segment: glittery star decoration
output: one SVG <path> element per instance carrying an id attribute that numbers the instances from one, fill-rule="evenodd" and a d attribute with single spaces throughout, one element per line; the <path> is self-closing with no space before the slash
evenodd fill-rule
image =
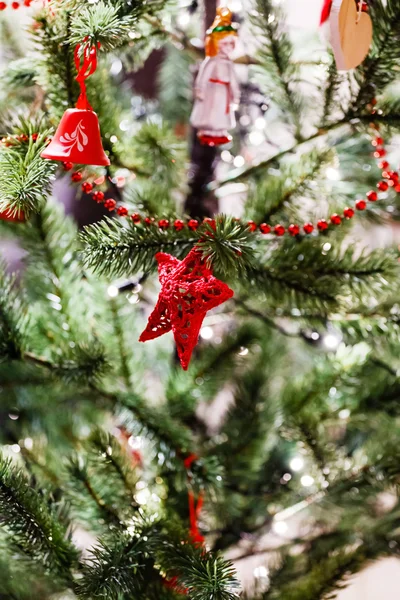
<path id="1" fill-rule="evenodd" d="M 172 330 L 176 343 L 178 355 L 183 369 L 187 370 L 192 353 L 197 343 L 201 326 L 207 312 L 233 296 L 233 291 L 223 282 L 214 277 L 211 271 L 201 259 L 201 251 L 194 247 L 183 261 L 165 253 L 157 253 L 155 257 L 158 263 L 159 278 L 161 285 L 161 291 L 156 305 L 148 321 L 147 327 L 140 336 L 139 341 L 144 342 L 158 337 Z"/>

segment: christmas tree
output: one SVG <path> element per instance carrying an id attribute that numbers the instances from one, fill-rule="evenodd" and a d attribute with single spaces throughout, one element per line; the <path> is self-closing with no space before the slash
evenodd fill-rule
<path id="1" fill-rule="evenodd" d="M 361 24 L 371 18 L 374 36 L 365 60 L 355 69 L 338 72 L 332 51 L 322 39 L 330 19 L 319 30 L 304 32 L 289 25 L 283 1 L 259 0 L 232 8 L 240 30 L 223 20 L 213 24 L 216 6 L 210 1 L 182 6 L 172 0 L 40 0 L 0 4 L 4 51 L 1 77 L 0 228 L 2 246 L 16 243 L 23 252 L 22 265 L 14 275 L 9 260 L 0 269 L 0 405 L 2 414 L 0 473 L 0 599 L 173 599 L 186 595 L 194 600 L 311 600 L 334 597 L 352 575 L 380 557 L 399 554 L 400 519 L 399 350 L 399 253 L 395 243 L 400 188 L 395 141 L 399 127 L 400 3 L 396 0 L 368 0 L 368 6 L 345 0 Z M 234 60 L 241 96 L 232 143 L 219 148 L 209 131 L 191 131 L 193 74 L 203 57 L 204 22 L 209 31 L 205 50 L 211 58 L 221 40 L 239 39 Z M 144 79 L 153 81 L 154 56 L 158 68 L 156 100 L 141 94 Z M 215 97 L 234 97 L 232 84 L 211 77 Z M 54 144 L 81 151 L 82 161 L 56 156 Z M 208 101 L 206 82 L 204 99 L 199 75 L 194 101 Z M 63 210 L 69 196 L 80 224 Z M 243 565 L 251 559 L 251 581 L 243 582 Z M 101 132 L 84 120 L 94 110 Z M 13 25 L 16 15 L 23 16 L 28 33 Z M 59 123 L 79 115 L 72 131 Z"/>

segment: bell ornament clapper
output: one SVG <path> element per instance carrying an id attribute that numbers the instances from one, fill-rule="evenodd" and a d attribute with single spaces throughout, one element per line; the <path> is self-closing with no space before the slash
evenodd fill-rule
<path id="1" fill-rule="evenodd" d="M 195 99 L 190 121 L 192 126 L 198 130 L 197 136 L 201 143 L 208 146 L 217 146 L 225 144 L 233 140 L 228 131 L 236 126 L 235 111 L 240 99 L 240 89 L 231 57 L 236 45 L 237 31 L 233 25 L 231 11 L 225 7 L 219 7 L 217 11 L 216 17 L 211 27 L 207 32 L 205 45 L 206 57 L 201 66 L 196 80 L 194 93 Z"/>

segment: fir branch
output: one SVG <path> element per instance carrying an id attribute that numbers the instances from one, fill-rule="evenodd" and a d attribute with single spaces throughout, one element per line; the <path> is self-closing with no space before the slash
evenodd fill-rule
<path id="1" fill-rule="evenodd" d="M 118 303 L 118 299 L 110 298 L 110 305 L 113 323 L 113 327 L 118 346 L 118 349 L 120 361 L 120 370 L 127 389 L 128 390 L 132 391 L 131 373 L 129 365 L 128 354 L 124 337 L 124 332 L 120 315 L 120 308 Z"/>
<path id="2" fill-rule="evenodd" d="M 134 504 L 132 498 L 136 489 L 137 475 L 128 460 L 128 456 L 126 452 L 124 453 L 119 442 L 115 437 L 98 428 L 90 437 L 89 445 L 95 453 L 95 465 L 98 473 L 98 458 L 100 456 L 105 465 L 104 474 L 106 481 L 112 488 L 113 495 L 117 496 L 117 483 L 122 485 L 132 507 Z"/>
<path id="3" fill-rule="evenodd" d="M 193 61 L 189 53 L 182 52 L 181 48 L 176 48 L 173 44 L 168 44 L 166 48 L 166 57 L 162 64 L 158 78 L 160 106 L 163 117 L 169 122 L 175 124 L 180 124 L 188 122 L 192 107 L 192 98 L 193 76 L 191 70 Z"/>
<path id="4" fill-rule="evenodd" d="M 24 350 L 26 329 L 28 324 L 26 308 L 16 290 L 15 284 L 14 280 L 5 274 L 5 266 L 0 263 L 0 361 L 19 359 L 22 355 Z"/>
<path id="5" fill-rule="evenodd" d="M 61 357 L 50 359 L 36 355 L 28 351 L 24 352 L 22 357 L 26 361 L 48 369 L 54 378 L 58 378 L 67 383 L 81 383 L 89 386 L 97 383 L 109 370 L 109 364 L 104 354 L 104 347 L 98 342 L 94 342 L 90 344 L 80 344 L 71 349 L 69 354 L 65 354 Z"/>
<path id="6" fill-rule="evenodd" d="M 298 75 L 298 65 L 292 61 L 293 47 L 284 25 L 285 17 L 282 9 L 270 0 L 256 0 L 256 12 L 253 19 L 257 37 L 261 42 L 261 49 L 259 53 L 259 58 L 263 83 L 266 83 L 267 89 L 274 94 L 274 100 L 278 108 L 283 109 L 286 115 L 290 115 L 295 127 L 295 139 L 301 139 L 301 117 L 303 101 L 298 91 L 293 91 L 292 82 Z"/>
<path id="7" fill-rule="evenodd" d="M 114 527 L 119 527 L 121 522 L 118 511 L 113 504 L 107 503 L 99 492 L 95 488 L 89 473 L 87 461 L 80 455 L 76 455 L 70 458 L 67 468 L 69 474 L 71 478 L 69 482 L 69 495 L 72 506 L 79 512 L 84 513 L 88 516 L 89 512 L 94 524 L 100 519 L 105 522 Z M 89 500 L 90 509 L 87 510 L 87 500 Z M 87 518 L 82 520 L 87 523 Z"/>
<path id="8" fill-rule="evenodd" d="M 331 149 L 322 150 L 319 148 L 303 154 L 298 157 L 295 165 L 284 165 L 280 170 L 279 175 L 270 174 L 255 185 L 254 191 L 250 190 L 246 203 L 246 210 L 250 218 L 258 222 L 269 222 L 270 218 L 282 210 L 291 202 L 308 191 L 313 187 L 324 169 L 333 161 L 335 155 Z"/>
<path id="9" fill-rule="evenodd" d="M 143 597 L 143 590 L 146 582 L 144 576 L 152 562 L 148 552 L 148 539 L 145 531 L 141 530 L 136 535 L 116 534 L 109 540 L 102 540 L 99 546 L 93 548 L 83 567 L 83 578 L 74 589 L 78 598 L 85 599 L 96 599 L 119 600 L 122 596 Z"/>
<path id="10" fill-rule="evenodd" d="M 71 568 L 77 563 L 77 553 L 68 538 L 67 532 L 55 515 L 48 507 L 44 499 L 25 477 L 21 471 L 12 466 L 11 461 L 0 457 L 0 520 L 11 538 L 23 552 L 33 560 L 49 569 L 53 574 L 69 583 L 72 581 Z"/>
<path id="11" fill-rule="evenodd" d="M 48 133 L 41 134 L 35 142 L 30 136 L 28 143 L 18 142 L 7 147 L 3 145 L 0 151 L 0 211 L 8 211 L 13 215 L 17 215 L 22 211 L 27 218 L 33 212 L 38 213 L 41 209 L 50 190 L 53 176 L 56 168 L 55 164 L 44 160 L 39 156 L 44 149 Z M 23 149 L 24 153 L 18 151 Z"/>
<path id="12" fill-rule="evenodd" d="M 337 114 L 339 106 L 340 111 L 340 99 L 339 92 L 344 80 L 343 74 L 338 73 L 335 61 L 333 59 L 328 67 L 327 78 L 325 83 L 324 96 L 323 111 L 321 119 L 321 127 L 324 128 L 331 122 L 332 117 L 332 113 Z"/>
<path id="13" fill-rule="evenodd" d="M 217 271 L 234 276 L 239 272 L 243 272 L 244 267 L 249 264 L 253 255 L 250 244 L 250 234 L 247 228 L 231 218 L 220 215 L 216 221 L 215 229 L 206 223 L 194 233 L 186 228 L 179 232 L 170 228 L 165 231 L 153 225 L 148 226 L 107 219 L 99 223 L 85 228 L 82 238 L 84 245 L 84 260 L 86 265 L 98 273 L 114 276 L 122 275 L 128 276 L 140 270 L 146 271 L 155 267 L 154 255 L 159 251 L 168 251 L 182 259 L 196 243 L 203 251 L 203 257 L 209 261 Z"/>
<path id="14" fill-rule="evenodd" d="M 164 231 L 154 226 L 138 226 L 132 223 L 107 218 L 99 223 L 86 227 L 81 237 L 84 244 L 84 252 L 83 257 L 85 265 L 101 275 L 114 276 L 128 276 L 141 271 L 147 271 L 156 267 L 154 256 L 159 251 L 172 252 L 180 258 L 184 257 L 198 240 L 197 234 L 185 229 L 178 234 L 171 229 Z"/>
<path id="15" fill-rule="evenodd" d="M 329 252 L 323 249 L 324 242 L 320 240 L 304 239 L 296 252 L 289 251 L 289 246 L 293 249 L 292 241 L 285 248 L 285 243 L 270 254 L 262 267 L 256 267 L 249 270 L 246 287 L 250 284 L 260 290 L 264 290 L 270 304 L 276 306 L 300 307 L 303 312 L 318 310 L 323 315 L 345 306 L 368 304 L 368 299 L 378 294 L 389 293 L 389 283 L 395 281 L 398 266 L 394 257 L 378 250 L 370 253 L 358 252 L 351 246 L 345 249 L 329 247 Z"/>
<path id="16" fill-rule="evenodd" d="M 117 4 L 113 5 L 102 0 L 100 2 L 84 7 L 72 15 L 69 40 L 69 43 L 74 46 L 81 43 L 85 40 L 92 45 L 99 43 L 104 50 L 108 52 L 127 42 L 129 38 L 128 34 L 133 30 L 137 22 L 134 12 L 125 16 L 121 15 L 121 4 Z"/>
<path id="17" fill-rule="evenodd" d="M 173 187 L 179 183 L 179 168 L 182 162 L 182 144 L 174 134 L 170 127 L 165 123 L 158 124 L 149 120 L 143 124 L 133 139 L 133 148 L 138 160 L 138 167 L 144 172 L 148 173 L 151 178 L 153 183 L 157 183 L 169 187 Z"/>
<path id="18" fill-rule="evenodd" d="M 187 453 L 191 452 L 193 448 L 193 443 L 190 431 L 169 417 L 168 413 L 159 407 L 156 412 L 153 407 L 148 405 L 137 395 L 130 394 L 128 395 L 119 395 L 118 400 L 122 406 L 127 408 L 130 412 L 122 411 L 122 417 L 124 426 L 131 434 L 138 435 L 145 428 L 147 431 L 147 435 L 152 434 L 158 442 L 166 445 L 173 453 L 178 452 L 183 456 Z"/>
<path id="19" fill-rule="evenodd" d="M 167 536 L 160 536 L 155 550 L 162 567 L 170 577 L 177 576 L 179 584 L 188 589 L 188 595 L 194 600 L 234 600 L 238 598 L 237 590 L 238 584 L 233 566 L 220 555 L 215 553 L 205 552 L 203 548 L 196 547 L 192 542 L 184 543 L 178 539 L 174 539 L 173 533 L 169 532 Z"/>

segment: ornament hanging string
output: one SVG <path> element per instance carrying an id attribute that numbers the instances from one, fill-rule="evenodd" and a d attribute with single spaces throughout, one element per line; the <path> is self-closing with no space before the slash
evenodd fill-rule
<path id="1" fill-rule="evenodd" d="M 75 64 L 78 74 L 76 78 L 80 86 L 81 91 L 76 104 L 76 108 L 84 110 L 93 110 L 88 100 L 86 90 L 86 79 L 94 73 L 97 67 L 97 51 L 100 47 L 100 43 L 98 41 L 97 45 L 86 44 L 87 40 L 85 37 L 82 55 L 80 54 L 82 46 L 82 44 L 78 44 L 75 48 L 74 55 Z M 81 57 L 83 57 L 83 63 L 81 67 Z"/>
<path id="2" fill-rule="evenodd" d="M 189 489 L 188 494 L 189 510 L 190 532 L 190 536 L 194 544 L 200 546 L 204 545 L 204 538 L 201 534 L 198 525 L 198 521 L 204 502 L 204 491 L 201 490 L 198 497 L 197 504 L 196 503 L 193 491 Z M 184 465 L 188 473 L 189 481 L 191 477 L 189 473 L 190 468 L 193 462 L 199 458 L 196 454 L 192 453 L 184 460 Z"/>

